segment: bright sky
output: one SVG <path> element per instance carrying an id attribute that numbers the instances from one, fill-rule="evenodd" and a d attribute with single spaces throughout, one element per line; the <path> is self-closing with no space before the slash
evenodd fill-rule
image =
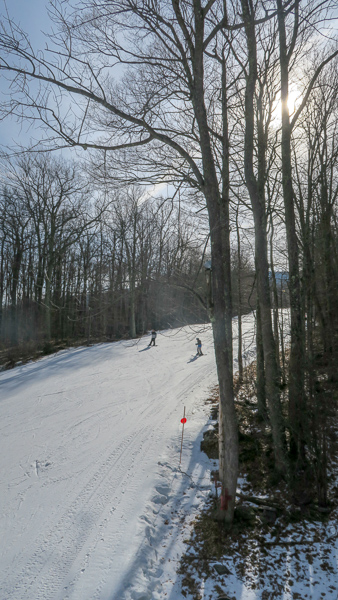
<path id="1" fill-rule="evenodd" d="M 43 49 L 45 44 L 45 38 L 42 32 L 48 32 L 51 26 L 51 23 L 47 12 L 48 0 L 0 0 L 0 19 L 2 20 L 7 14 L 28 33 L 32 44 L 37 49 Z M 8 145 L 12 146 L 17 143 L 22 144 L 28 143 L 33 134 L 33 129 L 29 129 L 29 123 L 27 123 L 27 127 L 20 125 L 13 119 L 8 118 L 4 122 L 0 123 L 0 144 Z M 7 88 L 7 83 L 0 80 L 0 89 Z"/>
<path id="2" fill-rule="evenodd" d="M 46 30 L 49 24 L 49 21 L 47 13 L 47 6 L 48 2 L 45 0 L 11 0 L 6 2 L 1 0 L 0 8 L 1 16 L 6 15 L 6 4 L 7 6 L 7 11 L 10 17 L 26 31 L 30 34 L 34 34 L 33 40 L 34 42 L 39 41 L 40 43 L 39 34 L 40 30 Z"/>
<path id="3" fill-rule="evenodd" d="M 1 21 L 8 15 L 26 32 L 29 34 L 32 45 L 36 48 L 42 48 L 44 45 L 44 37 L 41 31 L 47 31 L 50 26 L 50 22 L 47 12 L 47 0 L 7 0 L 7 2 L 0 0 L 0 15 Z M 7 118 L 4 122 L 0 123 L 0 140 L 1 144 L 13 145 L 13 143 L 23 143 L 31 137 L 32 131 L 27 133 L 23 127 L 16 123 L 14 119 Z M 8 85 L 2 81 L 1 88 Z"/>

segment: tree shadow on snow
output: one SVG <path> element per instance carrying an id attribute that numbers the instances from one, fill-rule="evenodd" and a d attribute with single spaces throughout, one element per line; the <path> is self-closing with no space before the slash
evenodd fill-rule
<path id="1" fill-rule="evenodd" d="M 115 600 L 119 598 L 134 600 L 150 600 L 155 590 L 159 593 L 160 579 L 164 565 L 176 555 L 173 549 L 177 543 L 180 524 L 175 522 L 176 531 L 169 535 L 168 528 L 172 518 L 173 511 L 177 511 L 181 516 L 187 517 L 191 509 L 190 507 L 197 490 L 209 488 L 209 483 L 205 485 L 205 478 L 210 482 L 209 470 L 209 463 L 199 451 L 205 427 L 204 424 L 189 448 L 185 448 L 186 453 L 190 451 L 190 456 L 183 470 L 168 463 L 159 463 L 162 467 L 158 474 L 159 479 L 163 478 L 162 485 L 172 491 L 172 484 L 177 478 L 181 478 L 174 493 L 168 491 L 168 501 L 154 506 L 157 510 L 152 514 L 149 505 L 144 507 L 145 527 L 144 533 L 140 535 L 140 545 L 135 550 L 134 555 L 120 581 L 113 595 L 108 595 L 107 600 Z M 166 600 L 177 600 L 179 596 L 173 588 Z M 157 553 L 159 548 L 166 548 L 161 557 L 159 564 Z M 156 495 L 157 488 L 156 484 L 151 494 Z M 151 533 L 147 534 L 147 525 Z M 194 480 L 192 484 L 192 476 L 194 476 Z M 184 505 L 188 501 L 188 507 Z"/>

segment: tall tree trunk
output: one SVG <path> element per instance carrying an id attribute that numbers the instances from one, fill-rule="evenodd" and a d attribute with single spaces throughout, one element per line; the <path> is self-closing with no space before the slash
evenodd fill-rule
<path id="1" fill-rule="evenodd" d="M 265 385 L 264 351 L 262 337 L 262 330 L 261 313 L 260 304 L 257 297 L 256 320 L 256 345 L 257 349 L 256 370 L 256 384 L 257 402 L 257 406 L 258 412 L 260 419 L 265 420 L 267 417 L 266 390 Z"/>
<path id="2" fill-rule="evenodd" d="M 273 238 L 274 228 L 272 214 L 270 211 L 270 260 L 271 278 L 271 282 L 273 302 L 273 318 L 274 334 L 276 346 L 276 356 L 278 367 L 280 373 L 280 352 L 279 331 L 279 327 L 278 304 L 279 306 L 278 297 L 278 292 L 275 272 L 274 268 L 273 245 Z"/>
<path id="3" fill-rule="evenodd" d="M 238 218 L 239 207 L 237 207 L 236 214 L 236 223 L 237 245 L 238 262 L 237 279 L 238 301 L 238 316 L 237 314 L 238 320 L 238 370 L 239 384 L 242 384 L 243 380 L 243 367 L 242 344 L 242 301 L 241 278 L 242 263 L 241 258 L 241 243 Z"/>
<path id="4" fill-rule="evenodd" d="M 11 295 L 10 318 L 10 341 L 13 346 L 18 345 L 18 326 L 17 303 L 17 290 L 23 254 L 23 249 L 20 241 L 17 240 L 14 250 L 14 258 L 12 268 L 12 278 Z"/>
<path id="5" fill-rule="evenodd" d="M 266 393 L 272 430 L 276 471 L 286 473 L 285 440 L 283 417 L 281 409 L 279 381 L 275 342 L 272 329 L 270 292 L 269 283 L 269 271 L 267 255 L 266 216 L 264 198 L 262 194 L 261 184 L 263 174 L 259 174 L 259 181 L 257 181 L 254 171 L 253 161 L 254 153 L 254 101 L 255 89 L 257 78 L 257 55 L 255 33 L 254 14 L 249 7 L 248 0 L 241 0 L 248 50 L 248 70 L 245 94 L 245 150 L 244 165 L 246 184 L 248 189 L 253 211 L 255 231 L 255 251 L 257 274 L 258 301 L 260 305 L 265 369 Z"/>
<path id="6" fill-rule="evenodd" d="M 320 241 L 320 245 L 322 249 L 322 257 L 324 284 L 325 312 L 325 325 L 324 342 L 330 364 L 330 370 L 335 366 L 331 363 L 334 361 L 333 354 L 335 323 L 336 317 L 334 308 L 336 304 L 337 288 L 337 282 L 333 265 L 333 258 L 334 254 L 333 250 L 334 246 L 332 239 L 331 221 L 333 212 L 331 203 L 329 197 L 329 187 L 327 179 L 327 133 L 325 128 L 323 135 L 323 147 L 319 155 L 320 165 L 320 193 L 321 215 L 319 229 Z"/>
<path id="7" fill-rule="evenodd" d="M 234 402 L 233 379 L 231 285 L 230 268 L 230 239 L 228 181 L 228 142 L 226 130 L 223 142 L 223 178 L 222 193 L 220 194 L 214 159 L 211 147 L 210 135 L 204 97 L 203 35 L 204 29 L 203 12 L 199 1 L 195 3 L 195 51 L 193 65 L 194 83 L 192 87 L 192 99 L 200 136 L 204 180 L 202 188 L 206 201 L 208 212 L 211 245 L 213 310 L 212 321 L 216 362 L 220 394 L 219 455 L 219 465 L 222 487 L 221 517 L 230 524 L 233 520 L 238 472 L 238 426 Z M 225 86 L 223 92 L 223 121 L 227 116 Z M 227 120 L 224 121 L 223 130 L 227 127 Z M 222 76 L 225 77 L 225 64 Z"/>
<path id="8" fill-rule="evenodd" d="M 284 11 L 282 0 L 277 0 L 280 55 L 281 99 L 282 111 L 282 182 L 285 212 L 285 220 L 287 235 L 289 270 L 290 307 L 291 315 L 291 339 L 289 377 L 289 415 L 290 437 L 290 454 L 292 459 L 298 462 L 301 468 L 304 458 L 305 432 L 307 428 L 304 392 L 304 330 L 301 306 L 301 291 L 299 265 L 299 254 L 294 207 L 294 194 L 292 180 L 291 141 L 291 129 L 288 106 L 289 68 L 289 58 L 287 48 Z M 297 11 L 298 4 L 297 0 L 295 20 L 298 18 Z"/>
<path id="9" fill-rule="evenodd" d="M 45 280 L 45 298 L 44 302 L 45 306 L 45 338 L 48 342 L 51 338 L 51 283 L 54 266 L 55 256 L 55 251 L 54 247 L 55 243 L 55 224 L 52 220 L 50 232 L 48 238 L 48 247 L 47 264 Z"/>

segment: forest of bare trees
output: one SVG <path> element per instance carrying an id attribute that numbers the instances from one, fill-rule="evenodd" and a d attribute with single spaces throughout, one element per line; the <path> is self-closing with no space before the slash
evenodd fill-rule
<path id="1" fill-rule="evenodd" d="M 190 213 L 172 198 L 145 198 L 144 191 L 134 186 L 116 192 L 100 194 L 88 185 L 75 166 L 48 154 L 38 154 L 32 157 L 21 159 L 13 164 L 6 162 L 7 182 L 1 192 L 0 240 L 1 246 L 0 272 L 2 307 L 1 311 L 0 338 L 3 348 L 52 349 L 55 342 L 64 343 L 105 339 L 112 340 L 144 334 L 152 327 L 159 329 L 207 321 L 207 290 L 203 264 L 207 257 L 204 219 Z M 239 285 L 243 295 L 234 303 L 245 313 L 255 306 L 248 303 L 254 284 L 253 268 L 247 257 L 246 266 L 240 269 Z M 235 253 L 233 271 L 238 273 Z"/>
<path id="2" fill-rule="evenodd" d="M 1 339 L 3 344 L 12 347 L 34 342 L 45 345 L 52 340 L 116 339 L 144 334 L 151 326 L 158 328 L 178 326 L 187 322 L 203 322 L 207 317 L 204 305 L 204 275 L 201 271 L 201 241 L 196 239 L 192 220 L 180 216 L 177 205 L 159 198 L 153 201 L 140 202 L 143 193 L 135 187 L 103 197 L 93 191 L 77 173 L 77 169 L 61 160 L 38 154 L 33 158 L 20 160 L 8 173 L 8 184 L 2 188 L 0 229 L 1 243 Z"/>
<path id="3" fill-rule="evenodd" d="M 233 382 L 232 315 L 256 306 L 257 358 L 256 385 L 259 411 L 271 431 L 276 473 L 293 483 L 311 467 L 314 473 L 318 502 L 326 504 L 326 428 L 330 415 L 317 396 L 316 361 L 320 355 L 326 363 L 329 377 L 334 378 L 337 355 L 337 188 L 338 54 L 336 33 L 337 13 L 331 0 L 257 0 L 167 0 L 83 0 L 75 5 L 52 0 L 50 6 L 53 31 L 44 52 L 35 49 L 25 33 L 8 18 L 0 35 L 0 69 L 10 85 L 1 106 L 2 116 L 37 120 L 43 128 L 41 141 L 26 158 L 7 165 L 6 182 L 1 195 L 1 285 L 3 313 L 1 335 L 15 343 L 20 332 L 40 331 L 46 338 L 136 335 L 151 326 L 171 326 L 209 318 L 212 324 L 220 394 L 219 455 L 223 492 L 232 498 L 221 516 L 229 522 L 233 517 L 238 471 L 238 431 Z M 291 320 L 288 375 L 281 371 L 279 307 L 286 306 L 279 274 L 286 274 Z M 165 185 L 174 189 L 172 199 L 142 202 L 137 186 Z M 54 150 L 54 157 L 65 147 L 73 149 L 87 176 L 79 179 L 75 168 L 39 152 Z M 210 290 L 206 287 L 203 258 L 210 258 Z M 244 288 L 247 272 L 251 277 L 250 291 Z M 287 379 L 287 400 L 283 391 Z"/>

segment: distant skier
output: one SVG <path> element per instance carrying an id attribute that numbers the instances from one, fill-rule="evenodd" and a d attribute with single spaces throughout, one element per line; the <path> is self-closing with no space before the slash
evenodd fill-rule
<path id="1" fill-rule="evenodd" d="M 202 350 L 202 343 L 200 339 L 198 338 L 196 338 L 197 344 L 196 342 L 197 350 L 197 356 L 201 356 L 203 355 Z"/>
<path id="2" fill-rule="evenodd" d="M 155 343 L 157 335 L 156 331 L 153 329 L 151 332 L 151 340 L 149 344 L 149 346 L 153 345 L 153 346 L 157 345 Z"/>

